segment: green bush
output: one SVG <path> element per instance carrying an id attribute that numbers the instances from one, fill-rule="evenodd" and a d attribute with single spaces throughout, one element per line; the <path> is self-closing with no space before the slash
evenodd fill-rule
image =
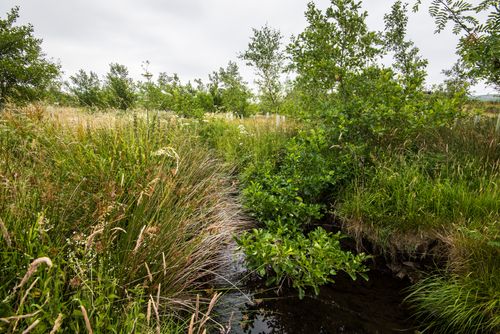
<path id="1" fill-rule="evenodd" d="M 244 251 L 249 269 L 255 270 L 260 276 L 267 277 L 267 284 L 280 287 L 284 281 L 290 281 L 292 286 L 298 290 L 300 299 L 304 297 L 306 288 L 313 288 L 315 293 L 319 295 L 319 286 L 334 282 L 334 277 L 339 271 L 343 271 L 350 275 L 354 281 L 358 274 L 367 280 L 368 278 L 365 273 L 367 269 L 362 263 L 368 258 L 363 253 L 356 255 L 342 250 L 340 244 L 341 232 L 335 234 L 327 232 L 323 228 L 318 228 L 306 235 L 299 230 L 291 228 L 289 223 L 282 224 L 278 223 L 272 225 L 268 224 L 266 229 L 256 229 L 242 235 L 238 240 L 238 244 Z"/>

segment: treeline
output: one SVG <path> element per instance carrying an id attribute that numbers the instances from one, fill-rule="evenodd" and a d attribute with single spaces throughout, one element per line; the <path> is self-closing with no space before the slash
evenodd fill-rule
<path id="1" fill-rule="evenodd" d="M 257 92 L 253 93 L 242 77 L 237 64 L 233 61 L 209 75 L 208 83 L 201 80 L 185 83 L 175 74 L 160 73 L 155 76 L 148 70 L 148 61 L 143 65 L 143 80 L 133 81 L 126 66 L 114 63 L 110 64 L 108 73 L 102 78 L 92 71 L 81 70 L 62 82 L 60 65 L 47 58 L 41 48 L 42 40 L 34 37 L 32 25 L 15 25 L 20 10 L 16 6 L 7 15 L 6 19 L 0 19 L 0 42 L 3 51 L 0 63 L 3 70 L 0 74 L 0 105 L 10 102 L 19 103 L 42 100 L 54 103 L 100 109 L 108 108 L 126 110 L 137 107 L 149 109 L 170 110 L 182 115 L 199 117 L 206 112 L 232 112 L 244 116 L 259 112 L 278 112 L 284 114 L 320 116 L 342 105 L 345 111 L 352 114 L 356 110 L 370 110 L 382 104 L 398 110 L 409 101 L 421 101 L 429 91 L 443 95 L 465 97 L 470 87 L 479 80 L 485 80 L 494 87 L 498 87 L 499 80 L 498 55 L 495 46 L 498 39 L 496 25 L 498 19 L 493 9 L 491 18 L 484 24 L 475 23 L 474 18 L 467 14 L 467 10 L 489 11 L 487 4 L 480 8 L 442 7 L 435 3 L 430 9 L 441 31 L 449 20 L 446 10 L 450 11 L 455 30 L 462 37 L 456 51 L 460 60 L 447 72 L 448 78 L 443 84 L 428 89 L 425 82 L 427 61 L 419 55 L 419 50 L 406 36 L 408 19 L 406 4 L 398 0 L 384 17 L 385 31 L 371 31 L 365 24 L 366 12 L 361 11 L 361 3 L 357 1 L 332 1 L 333 7 L 323 12 L 310 2 L 305 13 L 309 25 L 287 44 L 281 32 L 268 26 L 253 30 L 248 47 L 237 56 L 255 71 Z M 382 66 L 380 60 L 388 55 L 393 58 L 392 66 Z M 353 19 L 343 20 L 339 15 L 352 15 Z M 294 76 L 293 80 L 282 80 L 287 75 Z"/>
<path id="2" fill-rule="evenodd" d="M 134 81 L 130 76 L 126 66 L 114 63 L 110 64 L 108 73 L 102 78 L 92 71 L 88 72 L 82 70 L 71 76 L 65 86 L 67 90 L 63 101 L 67 104 L 75 104 L 79 106 L 95 109 L 113 109 L 126 110 L 137 107 L 152 110 L 168 110 L 187 117 L 201 117 L 206 112 L 233 112 L 242 116 L 247 116 L 256 112 L 255 107 L 251 102 L 252 93 L 242 78 L 236 63 L 230 62 L 225 68 L 221 68 L 209 76 L 209 82 L 205 83 L 200 79 L 183 84 L 177 74 L 160 73 L 156 79 L 147 69 L 148 61 L 144 65 L 143 81 Z"/>

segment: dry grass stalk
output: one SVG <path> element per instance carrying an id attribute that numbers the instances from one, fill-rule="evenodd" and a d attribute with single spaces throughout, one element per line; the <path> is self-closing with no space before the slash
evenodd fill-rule
<path id="1" fill-rule="evenodd" d="M 133 249 L 133 253 L 136 253 L 140 247 L 144 239 L 144 238 L 143 234 L 146 227 L 146 225 L 144 225 L 141 230 L 139 234 L 138 238 L 136 242 L 135 248 Z"/>
<path id="2" fill-rule="evenodd" d="M 112 232 L 111 237 L 109 243 L 113 243 L 118 234 L 117 232 L 120 231 L 126 234 L 127 233 L 125 229 L 119 227 L 115 227 L 111 229 Z"/>
<path id="3" fill-rule="evenodd" d="M 147 311 L 146 317 L 147 323 L 148 326 L 150 324 L 151 312 L 151 307 L 152 305 L 151 300 L 148 300 Z"/>
<path id="4" fill-rule="evenodd" d="M 93 332 L 88 315 L 86 309 L 82 304 L 80 307 L 84 318 L 86 327 L 89 334 L 93 334 Z"/>
<path id="5" fill-rule="evenodd" d="M 2 321 L 6 323 L 10 323 L 10 321 L 15 320 L 24 319 L 32 317 L 36 315 L 42 311 L 41 309 L 37 311 L 29 314 L 14 316 L 4 318 L 0 318 L 0 321 Z"/>
<path id="6" fill-rule="evenodd" d="M 210 318 L 210 314 L 217 301 L 222 294 L 223 293 L 215 293 L 210 302 L 206 313 L 204 315 L 200 323 L 200 324 L 198 331 L 199 334 L 202 329 L 204 334 L 206 332 L 205 325 Z"/>
<path id="7" fill-rule="evenodd" d="M 144 264 L 146 268 L 148 275 L 148 277 L 151 283 L 153 282 L 153 277 L 148 265 L 147 265 L 146 261 Z"/>
<path id="8" fill-rule="evenodd" d="M 37 326 L 40 321 L 38 318 L 37 320 L 36 320 L 28 327 L 22 332 L 22 334 L 26 334 L 28 333 Z"/>
<path id="9" fill-rule="evenodd" d="M 98 229 L 88 236 L 86 245 L 85 250 L 87 250 L 92 246 L 95 236 L 99 235 L 103 233 L 104 229 Z"/>
<path id="10" fill-rule="evenodd" d="M 175 176 L 178 172 L 180 164 L 180 157 L 176 151 L 171 147 L 165 147 L 160 149 L 153 153 L 153 155 L 157 156 L 161 156 L 165 155 L 176 160 L 176 167 L 172 170 L 172 174 Z"/>
<path id="11" fill-rule="evenodd" d="M 46 264 L 49 268 L 53 266 L 52 261 L 47 257 L 42 257 L 33 261 L 30 265 L 26 273 L 20 283 L 13 289 L 15 290 L 22 287 L 37 270 L 38 266 L 42 264 Z"/>
<path id="12" fill-rule="evenodd" d="M 159 308 L 160 302 L 160 297 L 161 287 L 161 283 L 159 283 L 157 293 L 157 300 L 156 302 Z"/>
<path id="13" fill-rule="evenodd" d="M 194 329 L 195 317 L 195 313 L 193 313 L 191 317 L 190 322 L 188 329 L 188 334 L 194 334 Z"/>
<path id="14" fill-rule="evenodd" d="M 188 334 L 203 334 L 207 331 L 205 327 L 206 323 L 210 320 L 210 314 L 217 301 L 221 295 L 221 293 L 215 293 L 210 302 L 206 313 L 204 313 L 200 312 L 200 306 L 199 295 L 197 295 L 194 313 L 193 313 L 191 317 L 190 322 L 188 329 Z M 199 321 L 198 318 L 200 313 L 202 313 L 203 316 Z"/>
<path id="15" fill-rule="evenodd" d="M 28 295 L 31 290 L 35 285 L 39 279 L 39 277 L 37 277 L 29 287 L 26 291 L 22 298 L 21 299 L 18 309 L 18 310 L 21 309 L 24 304 L 25 301 Z"/>
<path id="16" fill-rule="evenodd" d="M 167 266 L 166 265 L 166 261 L 164 252 L 162 252 L 162 256 L 163 270 L 164 276 L 166 276 L 166 270 Z"/>
<path id="17" fill-rule="evenodd" d="M 150 299 L 152 303 L 153 311 L 154 309 L 157 324 L 156 329 L 157 334 L 161 334 L 161 329 L 159 313 L 158 306 L 155 302 L 152 296 L 153 295 L 150 295 Z"/>
<path id="18" fill-rule="evenodd" d="M 9 233 L 5 225 L 4 224 L 3 220 L 0 217 L 0 229 L 2 233 L 2 235 L 7 244 L 8 247 L 10 248 L 12 245 Z"/>
<path id="19" fill-rule="evenodd" d="M 62 324 L 63 319 L 63 315 L 64 314 L 60 313 L 59 314 L 55 321 L 52 329 L 49 334 L 55 334 L 60 328 Z"/>
<path id="20" fill-rule="evenodd" d="M 195 313 L 195 321 L 198 321 L 199 312 L 200 304 L 199 294 L 196 295 Z"/>
<path id="21" fill-rule="evenodd" d="M 17 314 L 19 313 L 19 310 L 21 310 L 27 297 L 34 286 L 35 286 L 39 279 L 39 277 L 37 277 L 29 287 L 26 291 L 21 299 L 21 300 L 17 309 L 16 315 Z M 13 327 L 12 331 L 15 332 L 16 329 L 19 321 L 19 319 L 17 319 Z"/>

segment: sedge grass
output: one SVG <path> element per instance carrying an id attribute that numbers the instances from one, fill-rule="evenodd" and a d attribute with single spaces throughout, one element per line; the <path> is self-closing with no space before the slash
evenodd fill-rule
<path id="1" fill-rule="evenodd" d="M 500 139 L 495 119 L 486 117 L 459 120 L 450 128 L 426 129 L 412 140 L 372 156 L 373 165 L 364 175 L 360 175 L 345 189 L 337 206 L 336 213 L 343 221 L 345 228 L 360 240 L 368 239 L 385 253 L 412 256 L 427 256 L 430 245 L 438 243 L 437 256 L 447 259 L 446 266 L 437 273 L 429 275 L 411 288 L 407 299 L 419 317 L 425 331 L 449 333 L 498 333 L 500 323 L 500 242 Z"/>
<path id="2" fill-rule="evenodd" d="M 2 281 L 0 285 L 0 319 L 12 319 L 0 323 L 0 331 L 28 330 L 33 333 L 49 332 L 54 328 L 75 332 L 106 332 L 111 329 L 118 332 L 147 332 L 146 311 L 150 294 L 155 296 L 156 324 L 151 328 L 155 332 L 185 331 L 194 297 L 212 277 L 211 273 L 220 265 L 218 254 L 241 224 L 238 205 L 232 196 L 233 190 L 228 167 L 212 157 L 206 147 L 197 140 L 195 135 L 177 125 L 155 119 L 148 123 L 141 117 L 107 116 L 102 119 L 93 114 L 91 123 L 85 113 L 75 110 L 52 109 L 48 111 L 30 106 L 26 109 L 5 109 L 0 118 L 0 216 L 2 223 L 1 251 Z M 29 264 L 36 258 L 50 258 L 52 264 L 46 270 L 29 270 Z M 25 272 L 33 273 L 23 280 Z"/>

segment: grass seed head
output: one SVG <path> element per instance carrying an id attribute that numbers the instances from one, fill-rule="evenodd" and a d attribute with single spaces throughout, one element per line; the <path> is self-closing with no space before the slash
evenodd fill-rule
<path id="1" fill-rule="evenodd" d="M 40 257 L 32 262 L 23 278 L 19 284 L 15 289 L 20 288 L 25 285 L 32 275 L 36 272 L 38 267 L 42 264 L 43 264 L 47 265 L 50 269 L 53 265 L 52 262 L 49 257 Z"/>

